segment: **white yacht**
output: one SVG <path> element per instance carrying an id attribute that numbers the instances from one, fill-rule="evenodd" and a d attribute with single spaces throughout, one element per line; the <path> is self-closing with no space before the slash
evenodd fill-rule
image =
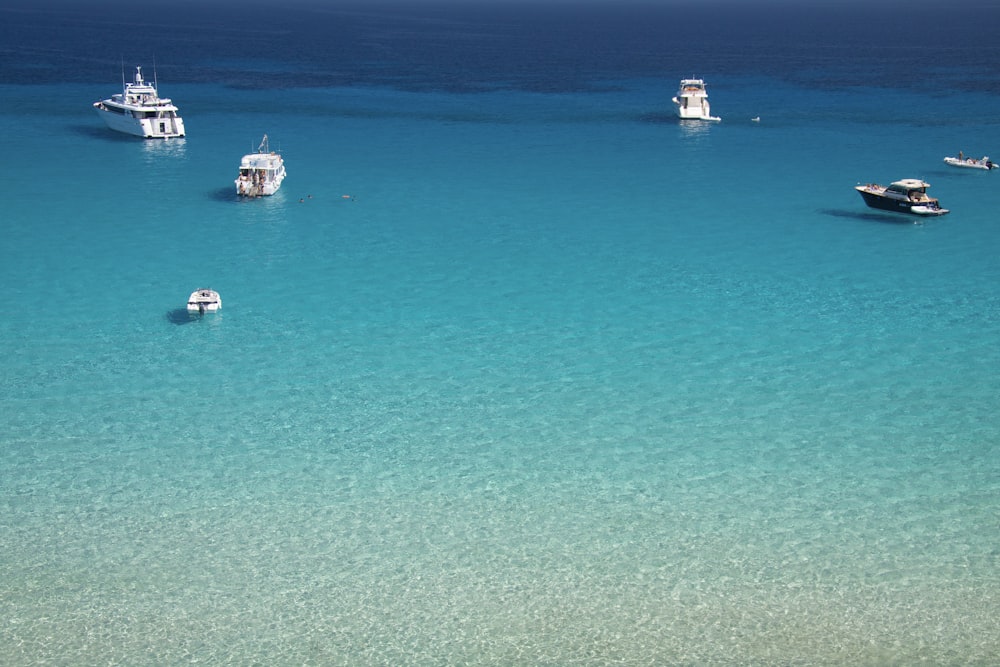
<path id="1" fill-rule="evenodd" d="M 254 197 L 272 195 L 279 189 L 286 174 L 283 159 L 279 153 L 269 151 L 267 134 L 265 134 L 256 152 L 244 155 L 240 163 L 239 174 L 235 181 L 237 194 L 241 196 Z"/>
<path id="2" fill-rule="evenodd" d="M 185 136 L 183 120 L 178 114 L 178 109 L 169 98 L 162 98 L 158 96 L 156 83 L 150 84 L 142 78 L 141 67 L 137 67 L 134 81 L 130 83 L 123 83 L 123 92 L 93 104 L 94 108 L 110 129 L 146 138 L 176 138 Z"/>
<path id="3" fill-rule="evenodd" d="M 202 314 L 208 312 L 215 312 L 222 309 L 222 302 L 221 297 L 218 292 L 205 288 L 200 288 L 192 293 L 188 300 L 187 307 L 187 311 Z"/>
<path id="4" fill-rule="evenodd" d="M 720 117 L 711 116 L 705 82 L 701 79 L 681 79 L 677 95 L 671 99 L 677 107 L 677 115 L 681 119 L 720 121 Z"/>

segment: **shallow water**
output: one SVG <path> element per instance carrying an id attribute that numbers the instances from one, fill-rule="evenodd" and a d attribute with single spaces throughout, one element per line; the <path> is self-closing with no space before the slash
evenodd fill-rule
<path id="1" fill-rule="evenodd" d="M 114 91 L 115 79 L 3 83 L 8 152 L 19 159 L 4 181 L 0 292 L 9 307 L 0 322 L 0 407 L 5 423 L 0 450 L 0 604 L 5 663 L 216 664 L 989 664 L 997 653 L 998 361 L 997 174 L 947 168 L 941 157 L 997 143 L 998 98 L 987 89 L 968 92 L 983 120 L 951 119 L 925 90 L 863 89 L 879 119 L 859 112 L 856 89 L 828 69 L 760 73 L 739 69 L 704 72 L 719 125 L 678 124 L 669 103 L 680 72 L 629 71 L 563 89 L 490 78 L 485 93 L 480 69 L 447 87 L 437 59 L 401 85 L 306 87 L 216 87 L 187 74 L 171 82 L 160 55 L 160 89 L 180 105 L 190 136 L 180 141 L 144 142 L 108 132 L 87 105 Z M 864 208 L 854 184 L 924 177 L 952 214 L 936 220 L 891 215 Z M 244 202 L 231 195 L 238 161 L 266 132 L 285 157 L 289 175 L 276 197 Z M 203 285 L 221 291 L 224 311 L 201 319 L 180 312 L 190 291 Z M 319 63 L 251 62 L 242 73 L 324 66 Z M 39 99 L 77 100 L 49 116 L 33 113 Z M 433 54 L 458 37 L 444 29 Z"/>

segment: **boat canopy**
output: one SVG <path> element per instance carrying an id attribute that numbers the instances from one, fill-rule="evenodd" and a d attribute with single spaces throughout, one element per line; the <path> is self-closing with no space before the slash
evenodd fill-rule
<path id="1" fill-rule="evenodd" d="M 918 179 L 905 179 L 891 183 L 890 188 L 895 190 L 906 191 L 917 189 L 924 189 L 931 186 L 929 184 Z"/>

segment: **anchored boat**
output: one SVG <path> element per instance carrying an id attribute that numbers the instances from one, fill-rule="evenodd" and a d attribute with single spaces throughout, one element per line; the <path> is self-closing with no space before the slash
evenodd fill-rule
<path id="1" fill-rule="evenodd" d="M 960 151 L 959 157 L 944 157 L 944 163 L 957 167 L 977 169 L 989 171 L 998 167 L 997 163 L 993 162 L 987 155 L 979 159 L 965 157 Z"/>
<path id="2" fill-rule="evenodd" d="M 869 207 L 900 213 L 914 214 L 924 216 L 937 216 L 947 214 L 949 210 L 941 207 L 937 199 L 929 196 L 926 191 L 930 184 L 918 179 L 905 179 L 891 183 L 888 187 L 875 184 L 859 185 L 855 187 Z"/>
<path id="3" fill-rule="evenodd" d="M 93 104 L 96 111 L 110 129 L 145 138 L 170 138 L 183 137 L 185 133 L 183 121 L 178 113 L 178 109 L 169 98 L 159 98 L 154 72 L 154 83 L 150 84 L 142 78 L 141 67 L 137 65 L 133 83 L 125 83 L 123 73 L 123 92 Z"/>
<path id="4" fill-rule="evenodd" d="M 215 312 L 222 309 L 222 302 L 220 294 L 214 290 L 206 288 L 200 288 L 192 293 L 189 298 L 187 305 L 187 311 L 202 314 L 209 312 Z"/>
<path id="5" fill-rule="evenodd" d="M 711 116 L 705 82 L 701 79 L 681 79 L 677 94 L 671 100 L 677 107 L 677 115 L 681 119 L 720 121 L 720 117 Z"/>
<path id="6" fill-rule="evenodd" d="M 240 163 L 239 174 L 235 181 L 237 195 L 248 197 L 255 197 L 272 195 L 279 189 L 286 174 L 283 159 L 279 153 L 269 151 L 268 138 L 265 134 L 258 148 L 257 152 L 244 155 Z"/>

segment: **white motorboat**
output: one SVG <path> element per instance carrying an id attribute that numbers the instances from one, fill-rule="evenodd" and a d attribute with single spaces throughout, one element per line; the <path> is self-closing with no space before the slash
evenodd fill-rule
<path id="1" fill-rule="evenodd" d="M 960 151 L 959 157 L 944 157 L 944 163 L 957 167 L 979 169 L 988 171 L 999 167 L 987 155 L 979 159 L 965 157 Z"/>
<path id="2" fill-rule="evenodd" d="M 286 174 L 283 159 L 279 153 L 269 151 L 267 134 L 265 134 L 256 152 L 244 155 L 240 163 L 239 174 L 235 181 L 237 194 L 241 196 L 254 197 L 272 195 L 279 189 Z"/>
<path id="3" fill-rule="evenodd" d="M 904 179 L 892 183 L 888 186 L 883 186 L 876 184 L 859 185 L 855 187 L 869 207 L 900 213 L 908 213 L 924 216 L 939 216 L 949 213 L 949 209 L 942 208 L 937 199 L 929 196 L 926 191 L 930 184 L 918 179 Z"/>
<path id="4" fill-rule="evenodd" d="M 93 104 L 96 111 L 110 129 L 145 138 L 176 138 L 185 136 L 183 120 L 178 114 L 178 109 L 169 98 L 159 98 L 156 83 L 150 84 L 142 78 L 141 67 L 137 67 L 134 81 L 126 84 L 123 77 L 123 92 Z"/>
<path id="5" fill-rule="evenodd" d="M 716 117 L 711 115 L 705 84 L 702 79 L 681 79 L 677 94 L 671 100 L 677 107 L 677 115 L 681 119 L 720 121 L 721 117 Z"/>
<path id="6" fill-rule="evenodd" d="M 200 288 L 192 293 L 188 300 L 187 307 L 187 311 L 202 314 L 208 312 L 215 312 L 222 309 L 222 302 L 220 294 L 212 289 Z"/>

